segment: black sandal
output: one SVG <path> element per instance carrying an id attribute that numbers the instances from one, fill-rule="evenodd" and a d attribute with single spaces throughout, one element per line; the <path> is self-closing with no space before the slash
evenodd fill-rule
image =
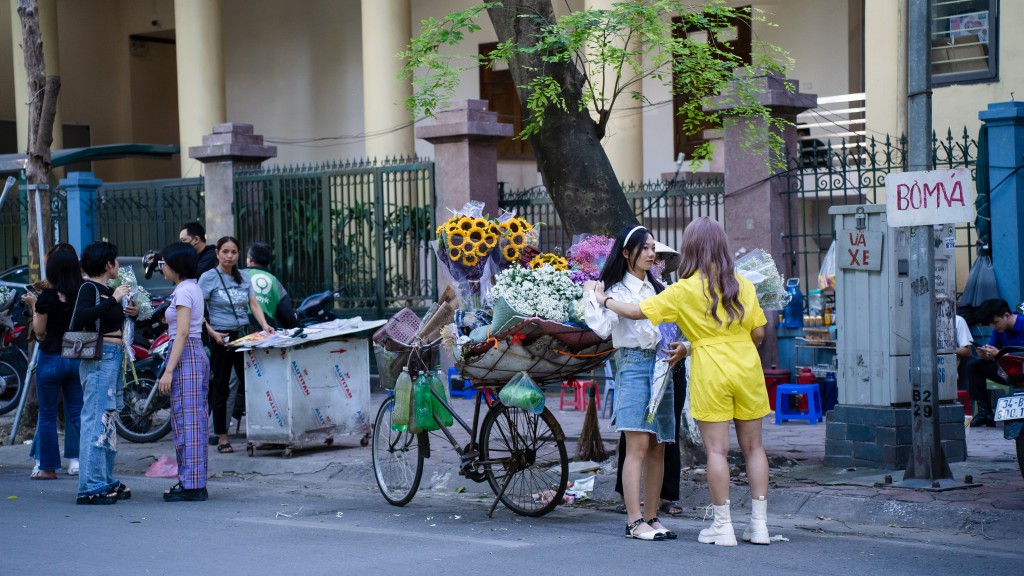
<path id="1" fill-rule="evenodd" d="M 658 529 L 653 526 L 654 523 L 660 523 L 659 517 L 654 517 L 644 521 L 660 533 L 664 535 L 664 538 L 669 539 L 677 539 L 678 535 L 675 533 L 665 528 Z"/>
<path id="2" fill-rule="evenodd" d="M 114 504 L 118 501 L 118 496 L 116 492 L 111 492 L 109 493 L 99 493 L 88 496 L 78 496 L 76 500 L 76 505 L 109 505 Z"/>
<path id="3" fill-rule="evenodd" d="M 665 536 L 661 531 L 655 530 L 638 534 L 634 532 L 639 526 L 645 522 L 642 517 L 633 522 L 627 524 L 626 528 L 625 535 L 628 538 L 651 541 L 657 541 L 664 540 Z"/>
<path id="4" fill-rule="evenodd" d="M 230 443 L 226 443 L 222 444 L 218 444 L 217 449 L 218 453 L 232 453 L 234 452 L 233 448 Z"/>
<path id="5" fill-rule="evenodd" d="M 131 489 L 124 484 L 119 481 L 115 491 L 119 500 L 130 500 L 132 495 Z"/>
<path id="6" fill-rule="evenodd" d="M 183 488 L 182 484 L 179 482 L 168 491 L 164 493 L 163 497 L 166 502 L 199 501 L 206 501 L 208 497 L 208 492 L 206 488 L 188 489 Z"/>

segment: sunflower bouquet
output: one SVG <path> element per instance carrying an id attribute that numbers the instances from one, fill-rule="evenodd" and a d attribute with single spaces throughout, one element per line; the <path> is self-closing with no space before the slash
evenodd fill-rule
<path id="1" fill-rule="evenodd" d="M 528 263 L 528 268 L 533 269 L 537 269 L 545 265 L 549 265 L 559 271 L 565 271 L 569 270 L 569 265 L 567 259 L 555 253 L 542 253 L 533 257 Z"/>
<path id="2" fill-rule="evenodd" d="M 503 213 L 498 220 L 498 225 L 501 231 L 501 236 L 498 242 L 498 246 L 505 266 L 512 264 L 519 263 L 527 247 L 536 247 L 539 243 L 539 232 L 536 226 L 528 222 L 524 218 L 517 216 L 513 213 Z"/>

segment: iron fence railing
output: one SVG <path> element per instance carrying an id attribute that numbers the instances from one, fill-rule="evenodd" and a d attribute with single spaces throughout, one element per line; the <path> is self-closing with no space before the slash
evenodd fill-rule
<path id="1" fill-rule="evenodd" d="M 382 163 L 372 162 L 333 163 L 317 166 L 273 167 L 261 170 L 236 172 L 234 204 L 236 234 L 244 246 L 256 240 L 268 241 L 276 251 L 274 271 L 296 299 L 331 288 L 341 295 L 338 304 L 345 314 L 384 319 L 403 306 L 423 310 L 437 297 L 436 260 L 428 244 L 434 237 L 434 170 L 432 162 L 398 159 Z"/>
<path id="2" fill-rule="evenodd" d="M 804 145 L 799 155 L 792 155 L 789 170 L 782 176 L 788 180 L 786 193 L 791 207 L 784 237 L 787 243 L 788 269 L 796 271 L 802 286 L 815 288 L 821 263 L 835 236 L 834 221 L 827 213 L 830 206 L 885 202 L 885 178 L 888 173 L 907 171 L 906 139 L 881 138 L 870 137 L 866 142 Z M 963 167 L 969 168 L 974 177 L 978 144 L 965 128 L 957 138 L 949 129 L 944 136 L 933 135 L 933 162 L 936 169 Z M 962 286 L 969 268 L 976 256 L 974 223 L 956 224 L 956 251 L 958 285 Z"/>
<path id="3" fill-rule="evenodd" d="M 677 182 L 671 186 L 664 182 L 652 182 L 624 185 L 625 194 L 639 220 L 654 234 L 655 238 L 669 246 L 679 246 L 686 223 L 699 216 L 711 216 L 723 223 L 724 180 L 719 175 L 709 175 Z M 529 221 L 543 223 L 539 249 L 543 252 L 565 251 L 572 243 L 572 239 L 567 236 L 546 188 L 540 186 L 522 190 L 510 191 L 500 188 L 499 206 L 504 210 L 515 211 Z"/>
<path id="4" fill-rule="evenodd" d="M 151 249 L 159 250 L 168 244 L 178 239 L 178 233 L 184 223 L 192 221 L 205 222 L 204 181 L 200 178 L 190 178 L 129 182 L 103 183 L 93 197 L 90 208 L 96 228 L 94 238 L 114 243 L 122 255 L 139 256 Z"/>

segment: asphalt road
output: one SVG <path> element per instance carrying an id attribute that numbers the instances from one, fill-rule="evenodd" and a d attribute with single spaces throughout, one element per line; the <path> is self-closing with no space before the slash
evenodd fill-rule
<path id="1" fill-rule="evenodd" d="M 173 480 L 138 477 L 122 478 L 133 488 L 134 499 L 111 506 L 75 506 L 76 480 L 63 475 L 59 481 L 32 481 L 23 469 L 0 468 L 0 531 L 3 535 L 0 574 L 185 574 L 191 572 L 252 575 L 320 573 L 391 574 L 622 574 L 809 575 L 1019 574 L 1024 548 L 1015 542 L 985 540 L 983 536 L 948 534 L 911 529 L 864 526 L 830 527 L 826 533 L 805 519 L 770 518 L 771 532 L 788 538 L 766 547 L 745 544 L 729 549 L 696 543 L 696 532 L 707 523 L 688 518 L 665 521 L 681 535 L 677 541 L 641 542 L 623 538 L 624 515 L 588 508 L 561 508 L 540 519 L 518 517 L 500 507 L 491 520 L 485 514 L 489 501 L 477 493 L 439 495 L 421 491 L 406 508 L 389 507 L 372 487 L 338 482 L 302 485 L 302 479 L 221 477 L 210 481 L 211 500 L 204 503 L 164 503 L 159 495 Z"/>

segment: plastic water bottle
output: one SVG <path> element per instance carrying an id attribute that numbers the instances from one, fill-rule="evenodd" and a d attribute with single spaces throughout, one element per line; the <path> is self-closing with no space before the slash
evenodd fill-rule
<path id="1" fill-rule="evenodd" d="M 429 380 L 424 372 L 420 372 L 413 386 L 413 390 L 415 406 L 415 413 L 414 417 L 418 428 L 423 431 L 428 431 L 437 430 L 438 427 L 433 417 L 433 406 L 431 394 L 431 389 Z"/>
<path id="2" fill-rule="evenodd" d="M 783 317 L 783 326 L 787 328 L 799 328 L 803 326 L 804 297 L 799 287 L 800 278 L 790 278 L 786 284 L 787 291 L 791 296 L 791 301 L 785 306 Z"/>
<path id="3" fill-rule="evenodd" d="M 437 416 L 445 426 L 451 426 L 453 423 L 453 418 L 450 411 L 448 410 L 439 398 L 445 398 L 446 402 L 450 402 L 446 397 L 446 388 L 440 379 L 439 370 L 430 372 L 429 382 L 432 392 L 431 399 L 433 415 Z"/>
<path id="4" fill-rule="evenodd" d="M 394 404 L 392 410 L 392 429 L 399 431 L 406 431 L 408 428 L 410 412 L 410 406 L 412 391 L 412 381 L 407 367 L 403 367 L 402 371 L 398 376 L 394 390 Z"/>

